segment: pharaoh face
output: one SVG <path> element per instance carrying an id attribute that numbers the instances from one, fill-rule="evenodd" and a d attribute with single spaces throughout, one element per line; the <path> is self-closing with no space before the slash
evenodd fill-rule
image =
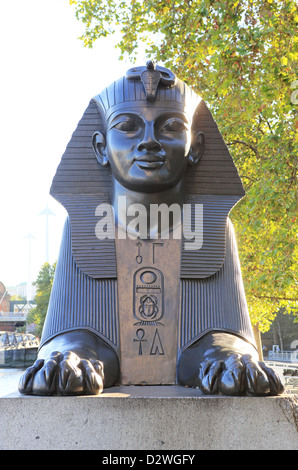
<path id="1" fill-rule="evenodd" d="M 130 190 L 146 192 L 156 192 L 172 187 L 182 180 L 192 152 L 191 125 L 190 118 L 174 103 L 163 108 L 161 103 L 149 103 L 137 108 L 130 103 L 112 114 L 107 123 L 106 137 L 99 133 L 95 139 L 96 152 L 101 163 L 109 163 L 114 177 L 120 184 Z"/>

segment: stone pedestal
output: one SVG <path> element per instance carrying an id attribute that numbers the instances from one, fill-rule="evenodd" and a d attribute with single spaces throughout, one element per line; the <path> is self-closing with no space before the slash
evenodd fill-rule
<path id="1" fill-rule="evenodd" d="M 161 451 L 174 450 L 231 450 L 258 449 L 263 450 L 298 449 L 297 416 L 297 395 L 284 395 L 280 397 L 221 397 L 203 396 L 197 390 L 175 386 L 124 386 L 106 390 L 101 396 L 75 397 L 44 397 L 22 396 L 16 393 L 0 398 L 0 449 L 53 449 L 132 450 Z"/>

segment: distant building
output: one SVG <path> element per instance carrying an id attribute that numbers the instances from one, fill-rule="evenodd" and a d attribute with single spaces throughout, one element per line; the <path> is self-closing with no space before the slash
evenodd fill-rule
<path id="1" fill-rule="evenodd" d="M 0 282 L 0 313 L 9 312 L 10 312 L 10 306 L 11 296 L 8 292 L 8 291 L 2 282 Z"/>
<path id="2" fill-rule="evenodd" d="M 34 301 L 27 302 L 26 295 L 23 295 L 26 290 L 27 285 L 24 283 L 19 285 L 14 288 L 6 288 L 4 284 L 0 281 L 0 331 L 7 331 L 14 332 L 17 327 L 23 327 L 26 323 L 26 318 L 29 310 L 35 306 Z M 23 300 L 11 300 L 11 296 L 17 296 L 23 298 Z"/>
<path id="3" fill-rule="evenodd" d="M 23 282 L 15 286 L 8 286 L 7 289 L 11 296 L 16 296 L 20 297 L 24 299 L 27 299 L 27 282 Z M 31 284 L 31 299 L 29 300 L 33 300 L 36 294 L 36 288 L 35 286 Z"/>

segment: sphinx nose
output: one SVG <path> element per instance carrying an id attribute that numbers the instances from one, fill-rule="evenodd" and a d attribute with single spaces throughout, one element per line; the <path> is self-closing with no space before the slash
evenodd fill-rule
<path id="1" fill-rule="evenodd" d="M 139 143 L 137 147 L 139 151 L 141 151 L 145 149 L 160 150 L 162 147 L 160 143 L 157 139 L 155 135 L 155 131 L 154 128 L 153 123 L 151 123 L 146 125 L 144 132 L 143 138 L 142 139 Z"/>

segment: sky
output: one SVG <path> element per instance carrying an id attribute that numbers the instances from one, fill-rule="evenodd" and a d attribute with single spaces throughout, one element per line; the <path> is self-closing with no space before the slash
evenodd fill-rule
<path id="1" fill-rule="evenodd" d="M 69 5 L 68 0 L 0 0 L 0 58 L 1 62 L 0 89 L 0 167 L 1 175 L 0 194 L 1 198 L 0 223 L 0 280 L 6 286 L 14 286 L 20 283 L 35 280 L 42 265 L 46 260 L 46 217 L 39 214 L 48 206 L 55 215 L 49 217 L 49 263 L 57 260 L 66 210 L 48 194 L 51 183 L 65 148 L 91 98 L 112 81 L 123 75 L 133 64 L 119 60 L 120 53 L 115 47 L 116 41 L 113 37 L 98 40 L 93 49 L 86 49 L 78 38 L 83 33 L 83 26 L 75 17 L 74 7 Z M 29 247 L 28 233 L 34 236 Z"/>

